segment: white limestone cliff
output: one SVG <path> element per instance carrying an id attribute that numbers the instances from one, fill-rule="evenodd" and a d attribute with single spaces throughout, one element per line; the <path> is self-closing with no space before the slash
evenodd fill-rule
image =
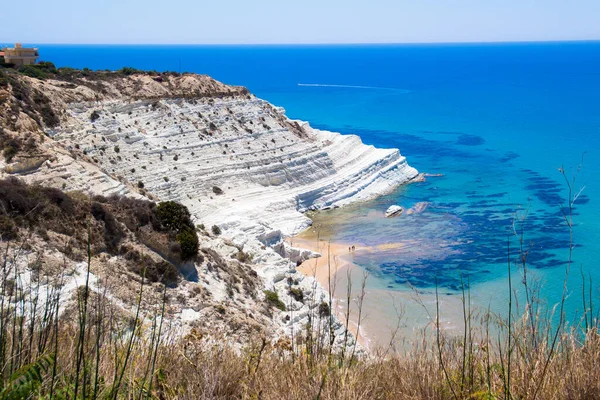
<path id="1" fill-rule="evenodd" d="M 292 235 L 307 227 L 310 222 L 302 213 L 311 210 L 343 206 L 353 202 L 367 200 L 387 192 L 417 176 L 417 171 L 408 165 L 397 149 L 378 149 L 363 144 L 358 136 L 341 134 L 313 129 L 306 123 L 288 120 L 281 110 L 260 99 L 230 98 L 189 102 L 181 100 L 140 101 L 125 104 L 121 101 L 75 104 L 70 109 L 73 117 L 70 124 L 56 131 L 55 138 L 67 146 L 77 146 L 112 175 L 122 177 L 132 183 L 142 182 L 145 189 L 162 200 L 177 200 L 186 205 L 197 220 L 207 226 L 215 224 L 232 233 L 240 232 L 253 233 L 257 236 L 279 230 L 284 235 Z M 91 123 L 89 115 L 96 110 L 101 117 Z"/>
<path id="2" fill-rule="evenodd" d="M 185 98 L 179 97 L 148 77 L 141 77 L 136 83 L 137 91 L 129 87 L 110 87 L 101 94 L 91 92 L 90 87 L 67 89 L 60 83 L 48 81 L 41 88 L 64 107 L 60 126 L 47 132 L 54 140 L 44 146 L 53 148 L 53 157 L 34 170 L 22 175 L 26 180 L 62 188 L 106 195 L 114 193 L 149 197 L 157 201 L 174 200 L 187 206 L 196 224 L 203 224 L 208 230 L 215 224 L 224 232 L 208 246 L 227 258 L 239 249 L 251 255 L 253 266 L 268 289 L 277 290 L 289 310 L 274 319 L 282 335 L 301 328 L 307 321 L 309 306 L 290 297 L 287 290 L 286 278 L 292 278 L 304 292 L 324 300 L 327 295 L 312 278 L 306 278 L 295 270 L 297 262 L 316 255 L 285 245 L 282 240 L 310 226 L 306 211 L 340 207 L 354 202 L 372 199 L 416 178 L 418 173 L 396 149 L 379 149 L 362 143 L 360 137 L 313 129 L 308 123 L 287 119 L 284 111 L 237 88 L 215 83 L 206 77 L 187 78 L 183 77 L 176 85 L 197 94 Z M 201 96 L 202 89 L 218 91 L 219 96 Z M 192 312 L 181 310 L 181 321 L 188 321 Z M 338 322 L 336 330 L 344 329 Z"/>

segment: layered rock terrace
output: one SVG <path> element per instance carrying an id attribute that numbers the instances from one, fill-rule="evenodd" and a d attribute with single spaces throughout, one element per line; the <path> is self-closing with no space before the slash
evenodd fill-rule
<path id="1" fill-rule="evenodd" d="M 133 75 L 128 77 L 100 80 L 79 79 L 72 83 L 56 80 L 41 81 L 25 78 L 28 85 L 46 96 L 61 121 L 57 127 L 44 127 L 46 134 L 54 140 L 42 142 L 37 158 L 42 160 L 23 170 L 8 165 L 4 172 L 20 175 L 24 180 L 62 188 L 106 195 L 115 193 L 163 201 L 174 200 L 187 206 L 197 224 L 220 227 L 223 232 L 221 238 L 214 237 L 205 245 L 226 258 L 241 250 L 251 256 L 253 266 L 263 280 L 266 288 L 278 291 L 294 316 L 274 319 L 282 332 L 301 329 L 310 311 L 310 306 L 289 296 L 285 278 L 292 278 L 304 292 L 325 298 L 323 290 L 294 270 L 297 263 L 313 255 L 287 246 L 282 240 L 309 226 L 311 221 L 302 213 L 308 210 L 327 209 L 374 198 L 416 178 L 418 173 L 396 149 L 379 149 L 363 144 L 359 137 L 314 129 L 307 123 L 288 119 L 282 109 L 253 96 L 244 88 L 225 85 L 205 76 L 192 75 L 172 76 Z M 2 112 L 16 113 L 10 129 L 17 132 L 29 131 L 34 117 L 13 107 Z M 201 276 L 204 269 L 196 265 Z"/>

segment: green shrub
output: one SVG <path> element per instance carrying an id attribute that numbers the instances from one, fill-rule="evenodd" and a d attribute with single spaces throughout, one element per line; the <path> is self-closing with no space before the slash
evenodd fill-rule
<path id="1" fill-rule="evenodd" d="M 198 254 L 199 243 L 198 238 L 195 232 L 188 228 L 179 233 L 176 238 L 180 246 L 181 256 L 181 260 L 185 261 L 189 260 Z"/>
<path id="2" fill-rule="evenodd" d="M 11 145 L 9 145 L 5 147 L 3 151 L 3 155 L 7 163 L 10 162 L 17 153 L 18 151 L 18 149 L 17 149 Z"/>
<path id="3" fill-rule="evenodd" d="M 245 263 L 250 262 L 252 261 L 253 257 L 252 255 L 245 252 L 241 250 L 240 249 L 237 253 L 232 256 L 234 258 L 241 262 Z"/>
<path id="4" fill-rule="evenodd" d="M 215 310 L 220 314 L 222 315 L 226 313 L 226 311 L 225 307 L 219 304 L 220 305 L 215 306 Z"/>
<path id="5" fill-rule="evenodd" d="M 0 237 L 2 241 L 13 240 L 18 239 L 18 232 L 14 222 L 10 217 L 4 215 L 0 215 Z"/>
<path id="6" fill-rule="evenodd" d="M 46 61 L 41 61 L 35 66 L 39 69 L 50 74 L 56 74 L 58 71 L 54 63 Z"/>
<path id="7" fill-rule="evenodd" d="M 213 225 L 211 229 L 212 233 L 215 235 L 220 235 L 222 233 L 220 228 L 216 225 Z"/>
<path id="8" fill-rule="evenodd" d="M 303 291 L 299 288 L 291 288 L 290 286 L 289 291 L 289 293 L 291 297 L 295 299 L 296 301 L 303 302 L 304 300 L 304 296 Z"/>
<path id="9" fill-rule="evenodd" d="M 49 104 L 42 104 L 39 111 L 42 117 L 42 119 L 47 126 L 52 128 L 58 125 L 60 121 L 59 118 Z"/>
<path id="10" fill-rule="evenodd" d="M 7 87 L 9 83 L 9 81 L 8 79 L 2 71 L 0 71 L 0 87 Z M 1 57 L 0 59 L 1 61 Z"/>
<path id="11" fill-rule="evenodd" d="M 326 317 L 330 316 L 331 312 L 329 305 L 325 302 L 321 302 L 319 306 L 319 316 L 322 317 Z"/>
<path id="12" fill-rule="evenodd" d="M 120 73 L 127 76 L 131 75 L 142 72 L 132 67 L 123 67 L 118 71 L 116 71 Z"/>
<path id="13" fill-rule="evenodd" d="M 23 75 L 25 75 L 33 78 L 40 79 L 42 80 L 47 78 L 48 76 L 44 68 L 40 68 L 39 66 L 33 65 L 25 65 L 18 69 L 18 71 Z"/>
<path id="14" fill-rule="evenodd" d="M 213 193 L 217 195 L 219 195 L 223 194 L 223 190 L 220 188 L 216 186 L 213 186 L 212 189 Z"/>
<path id="15" fill-rule="evenodd" d="M 264 293 L 266 302 L 271 306 L 281 310 L 284 311 L 286 310 L 285 304 L 279 299 L 278 294 L 277 292 L 273 291 L 265 290 Z"/>
<path id="16" fill-rule="evenodd" d="M 92 202 L 90 212 L 94 218 L 99 221 L 103 221 L 105 226 L 104 233 L 104 241 L 109 251 L 114 252 L 125 235 L 119 224 L 112 213 L 105 208 L 100 202 Z M 63 194 L 60 191 L 58 193 Z"/>
<path id="17" fill-rule="evenodd" d="M 156 214 L 162 225 L 168 229 L 178 232 L 188 229 L 194 230 L 194 226 L 191 220 L 190 214 L 186 206 L 173 201 L 166 201 L 158 204 L 156 208 Z"/>
<path id="18" fill-rule="evenodd" d="M 57 70 L 57 72 L 58 76 L 62 78 L 72 78 L 79 74 L 79 70 L 69 67 L 62 67 Z"/>
<path id="19" fill-rule="evenodd" d="M 199 241 L 195 231 L 195 227 L 191 220 L 190 214 L 186 206 L 173 201 L 160 202 L 156 207 L 152 209 L 152 216 L 145 217 L 143 222 L 152 222 L 154 229 L 160 230 L 168 232 L 171 242 L 169 246 L 169 252 L 178 254 L 183 262 L 198 256 Z M 155 221 L 150 220 L 155 216 Z"/>

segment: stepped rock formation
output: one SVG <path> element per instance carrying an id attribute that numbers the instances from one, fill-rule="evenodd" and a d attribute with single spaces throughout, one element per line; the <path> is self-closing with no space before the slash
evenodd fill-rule
<path id="1" fill-rule="evenodd" d="M 379 149 L 363 144 L 358 136 L 341 134 L 313 129 L 307 123 L 288 119 L 283 110 L 251 95 L 245 88 L 228 86 L 204 76 L 186 74 L 181 76 L 139 74 L 125 77 L 88 78 L 79 76 L 69 80 L 38 80 L 20 76 L 22 84 L 32 93 L 42 93 L 58 120 L 57 124 L 51 127 L 41 119 L 39 110 L 20 110 L 13 105 L 0 109 L 7 130 L 15 134 L 30 132 L 37 122 L 51 139 L 39 140 L 34 153 L 19 158 L 4 167 L 4 175 L 18 175 L 28 182 L 37 182 L 67 190 L 77 190 L 106 196 L 114 193 L 159 201 L 174 200 L 187 206 L 195 223 L 210 227 L 216 224 L 222 232 L 221 236 L 206 234 L 202 246 L 228 260 L 240 252 L 250 255 L 252 266 L 263 280 L 265 288 L 277 291 L 288 308 L 284 316 L 273 317 L 275 329 L 282 334 L 305 324 L 311 307 L 291 297 L 287 289 L 290 279 L 303 291 L 324 299 L 325 293 L 309 278 L 305 278 L 295 271 L 296 263 L 314 255 L 288 246 L 281 240 L 308 227 L 311 222 L 302 212 L 342 206 L 353 202 L 372 199 L 416 178 L 418 174 L 396 149 Z M 199 317 L 193 312 L 180 310 L 181 320 L 189 320 Z M 208 273 L 202 265 L 192 266 L 201 277 Z M 212 285 L 217 286 L 216 278 L 207 279 Z M 225 300 L 226 294 L 216 300 Z M 343 329 L 338 322 L 336 329 Z"/>

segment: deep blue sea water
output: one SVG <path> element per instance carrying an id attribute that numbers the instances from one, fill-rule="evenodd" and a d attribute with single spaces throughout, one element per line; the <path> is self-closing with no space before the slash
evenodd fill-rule
<path id="1" fill-rule="evenodd" d="M 290 117 L 309 121 L 315 127 L 360 135 L 365 143 L 381 147 L 398 147 L 412 165 L 422 172 L 444 175 L 402 188 L 389 195 L 344 211 L 349 218 L 331 218 L 335 240 L 357 244 L 358 248 L 418 239 L 410 248 L 383 248 L 379 251 L 357 252 L 354 261 L 374 275 L 373 285 L 393 290 L 406 290 L 408 283 L 422 289 L 430 288 L 436 283 L 450 293 L 459 289 L 461 273 L 468 278 L 483 303 L 490 294 L 498 305 L 506 299 L 507 251 L 510 243 L 514 262 L 519 241 L 511 232 L 516 213 L 528 215 L 523 224 L 524 246 L 532 273 L 544 283 L 543 298 L 553 305 L 561 296 L 570 239 L 561 206 L 566 205 L 567 187 L 557 168 L 564 166 L 570 179 L 586 153 L 575 187 L 586 187 L 575 206 L 574 247 L 567 311 L 573 323 L 581 313 L 581 270 L 592 279 L 595 299 L 599 297 L 600 269 L 596 266 L 600 256 L 600 46 L 600 42 L 553 43 L 433 45 L 288 46 L 93 46 L 39 45 L 42 59 L 52 61 L 58 66 L 98 69 L 117 69 L 128 65 L 139 69 L 186 71 L 208 74 L 226 83 L 246 86 L 258 96 L 285 108 Z M 391 203 L 409 207 L 424 200 L 432 204 L 423 214 L 384 219 L 381 214 Z M 513 273 L 518 284 L 521 272 L 515 263 Z"/>

